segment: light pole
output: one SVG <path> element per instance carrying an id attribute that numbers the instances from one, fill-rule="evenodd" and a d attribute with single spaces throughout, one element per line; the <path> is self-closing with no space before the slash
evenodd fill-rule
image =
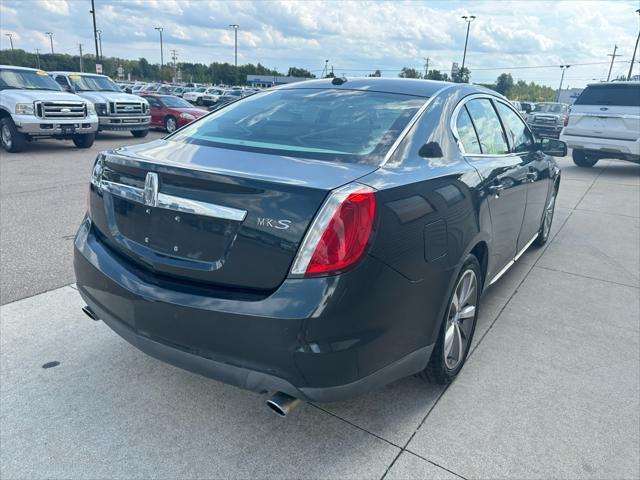
<path id="1" fill-rule="evenodd" d="M 477 18 L 473 15 L 469 16 L 464 16 L 460 17 L 467 23 L 467 28 L 464 48 L 462 66 L 460 70 L 461 77 L 464 73 L 465 64 L 468 41 L 470 28 L 470 24 Z"/>
<path id="2" fill-rule="evenodd" d="M 638 46 L 640 39 L 640 30 L 639 32 L 636 41 L 633 54 L 631 61 L 627 78 L 627 81 L 629 81 L 631 77 L 634 62 L 638 47 Z M 640 14 L 640 9 L 636 9 L 636 13 Z"/>
<path id="3" fill-rule="evenodd" d="M 103 73 L 98 71 L 98 64 L 101 64 L 101 56 L 98 47 L 97 25 L 96 22 L 95 7 L 94 0 L 91 0 L 91 8 L 90 12 L 92 15 L 93 27 L 94 35 L 94 39 L 96 55 L 96 73 Z"/>
<path id="4" fill-rule="evenodd" d="M 238 64 L 237 59 L 238 53 L 237 55 L 238 49 L 238 31 L 239 25 L 237 24 L 231 24 L 228 26 L 234 29 L 235 45 L 234 51 L 235 53 L 235 81 L 237 85 L 238 83 L 238 72 L 237 68 Z"/>
<path id="5" fill-rule="evenodd" d="M 560 83 L 556 100 L 556 102 L 559 102 L 560 94 L 562 88 L 563 82 L 564 77 L 566 69 L 570 68 L 570 65 L 560 65 L 562 72 Z"/>
<path id="6" fill-rule="evenodd" d="M 99 48 L 99 55 L 101 59 L 103 55 L 102 46 L 101 40 L 102 30 L 98 29 L 96 32 L 98 36 Z"/>
<path id="7" fill-rule="evenodd" d="M 49 36 L 50 40 L 51 50 L 51 54 L 54 55 L 53 38 L 53 32 L 45 32 L 45 34 Z"/>
<path id="8" fill-rule="evenodd" d="M 7 33 L 5 34 L 10 40 L 11 50 L 14 51 L 14 47 L 12 38 L 13 34 L 11 33 Z"/>
<path id="9" fill-rule="evenodd" d="M 163 60 L 163 27 L 154 27 L 159 33 L 160 37 L 160 42 L 161 58 L 160 77 L 161 82 L 162 80 Z"/>

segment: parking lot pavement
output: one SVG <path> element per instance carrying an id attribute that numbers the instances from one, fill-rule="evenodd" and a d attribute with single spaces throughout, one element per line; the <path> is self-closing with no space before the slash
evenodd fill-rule
<path id="1" fill-rule="evenodd" d="M 423 383 L 416 378 L 403 379 L 376 392 L 348 402 L 302 406 L 285 419 L 277 418 L 262 405 L 264 397 L 185 372 L 145 356 L 111 332 L 102 322 L 91 321 L 80 312 L 82 301 L 70 285 L 0 307 L 0 478 L 146 478 L 205 477 L 228 478 L 460 478 L 638 478 L 640 474 L 640 360 L 639 356 L 640 276 L 640 217 L 632 205 L 640 203 L 640 166 L 605 160 L 593 169 L 580 169 L 562 158 L 563 176 L 551 240 L 545 248 L 529 250 L 483 298 L 472 353 L 458 379 L 447 388 Z M 60 361 L 55 368 L 40 368 L 49 361 Z"/>
<path id="2" fill-rule="evenodd" d="M 72 239 L 85 211 L 86 195 L 91 167 L 98 152 L 123 145 L 141 143 L 162 137 L 163 133 L 152 130 L 145 139 L 135 139 L 129 132 L 117 133 L 100 133 L 91 149 L 76 149 L 71 141 L 43 140 L 30 144 L 27 150 L 18 154 L 0 153 L 0 304 L 6 303 L 74 282 L 71 260 Z"/>

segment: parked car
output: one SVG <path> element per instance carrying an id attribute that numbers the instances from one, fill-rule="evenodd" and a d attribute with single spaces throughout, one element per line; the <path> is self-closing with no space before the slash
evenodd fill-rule
<path id="1" fill-rule="evenodd" d="M 569 105 L 560 103 L 550 102 L 542 102 L 536 104 L 527 118 L 527 122 L 535 134 L 540 137 L 544 137 L 559 138 L 561 132 L 567 120 L 569 112 Z"/>
<path id="2" fill-rule="evenodd" d="M 184 93 L 190 91 L 190 88 L 186 87 L 182 87 L 178 86 L 180 87 L 176 87 L 172 90 L 172 94 L 178 97 L 182 98 Z"/>
<path id="3" fill-rule="evenodd" d="M 188 102 L 183 99 L 170 95 L 149 94 L 142 97 L 147 100 L 150 106 L 151 118 L 151 126 L 163 129 L 170 133 L 183 126 L 207 114 L 207 112 L 201 109 L 195 108 Z"/>
<path id="4" fill-rule="evenodd" d="M 640 163 L 640 82 L 617 82 L 615 83 L 605 83 L 589 84 L 576 100 L 570 111 L 567 125 L 562 132 L 561 137 L 572 149 L 573 160 L 576 165 L 583 167 L 592 167 L 602 158 L 615 158 Z"/>
<path id="5" fill-rule="evenodd" d="M 173 94 L 173 91 L 174 87 L 169 85 L 161 85 L 155 90 L 155 94 L 156 93 L 164 95 L 169 95 Z"/>
<path id="6" fill-rule="evenodd" d="M 284 416 L 300 399 L 321 402 L 353 397 L 414 373 L 439 383 L 452 382 L 464 364 L 472 341 L 482 293 L 505 273 L 531 244 L 541 245 L 548 241 L 561 172 L 551 155 L 566 156 L 566 144 L 553 138 L 536 141 L 527 124 L 503 96 L 479 86 L 420 80 L 372 78 L 350 79 L 321 79 L 283 86 L 239 100 L 168 136 L 147 144 L 106 151 L 97 156 L 91 179 L 89 210 L 75 238 L 75 268 L 78 290 L 86 302 L 85 313 L 103 322 L 144 352 L 178 366 L 249 390 L 278 392 L 268 402 L 273 411 Z"/>
<path id="7" fill-rule="evenodd" d="M 150 118 L 148 103 L 136 95 L 124 93 L 108 76 L 78 72 L 63 72 L 59 71 L 49 73 L 62 88 L 92 102 L 99 118 L 99 131 L 129 131 L 134 137 L 143 138 L 148 134 Z"/>
<path id="8" fill-rule="evenodd" d="M 209 88 L 203 93 L 202 97 L 202 102 L 201 102 L 203 106 L 209 106 L 214 105 L 219 102 L 219 98 L 225 94 L 224 90 L 217 88 Z"/>
<path id="9" fill-rule="evenodd" d="M 239 90 L 226 90 L 222 95 L 218 96 L 217 101 L 210 109 L 216 109 L 231 102 L 233 102 L 243 97 L 244 96 L 243 91 Z"/>
<path id="10" fill-rule="evenodd" d="M 59 139 L 71 139 L 77 148 L 88 148 L 92 146 L 98 126 L 98 119 L 92 103 L 70 93 L 63 92 L 57 83 L 44 71 L 28 68 L 0 65 L 0 141 L 4 149 L 9 152 L 18 152 L 23 150 L 29 141 L 47 137 Z"/>
<path id="11" fill-rule="evenodd" d="M 193 91 L 183 94 L 183 98 L 188 101 L 199 106 L 204 105 L 203 101 L 203 97 L 209 89 L 205 87 L 197 87 Z"/>

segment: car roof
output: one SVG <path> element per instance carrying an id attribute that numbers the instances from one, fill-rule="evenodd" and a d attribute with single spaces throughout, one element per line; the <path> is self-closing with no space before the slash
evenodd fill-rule
<path id="1" fill-rule="evenodd" d="M 351 90 L 368 90 L 388 93 L 392 93 L 425 97 L 430 97 L 443 88 L 448 86 L 463 85 L 450 82 L 417 79 L 397 78 L 363 77 L 365 78 L 350 78 L 346 77 L 345 82 L 337 85 L 332 82 L 337 79 L 330 78 L 302 81 L 279 86 L 275 89 L 307 89 L 327 88 Z M 468 86 L 470 84 L 462 84 Z"/>
<path id="2" fill-rule="evenodd" d="M 618 81 L 614 82 L 603 82 L 591 83 L 587 84 L 587 87 L 604 87 L 612 85 L 621 85 L 640 86 L 640 81 Z"/>
<path id="3" fill-rule="evenodd" d="M 45 70 L 26 67 L 17 66 L 9 65 L 0 65 L 0 69 L 6 68 L 7 69 L 19 70 L 30 71 L 43 71 Z"/>
<path id="4" fill-rule="evenodd" d="M 106 75 L 92 73 L 82 72 L 62 71 L 51 71 L 47 73 L 58 75 L 72 75 L 91 76 L 102 77 L 106 77 Z"/>

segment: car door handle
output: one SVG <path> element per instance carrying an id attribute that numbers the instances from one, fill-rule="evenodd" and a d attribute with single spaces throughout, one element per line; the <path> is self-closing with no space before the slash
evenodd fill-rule
<path id="1" fill-rule="evenodd" d="M 497 198 L 500 194 L 505 188 L 506 187 L 502 184 L 493 184 L 488 187 L 489 192 L 496 195 Z"/>

